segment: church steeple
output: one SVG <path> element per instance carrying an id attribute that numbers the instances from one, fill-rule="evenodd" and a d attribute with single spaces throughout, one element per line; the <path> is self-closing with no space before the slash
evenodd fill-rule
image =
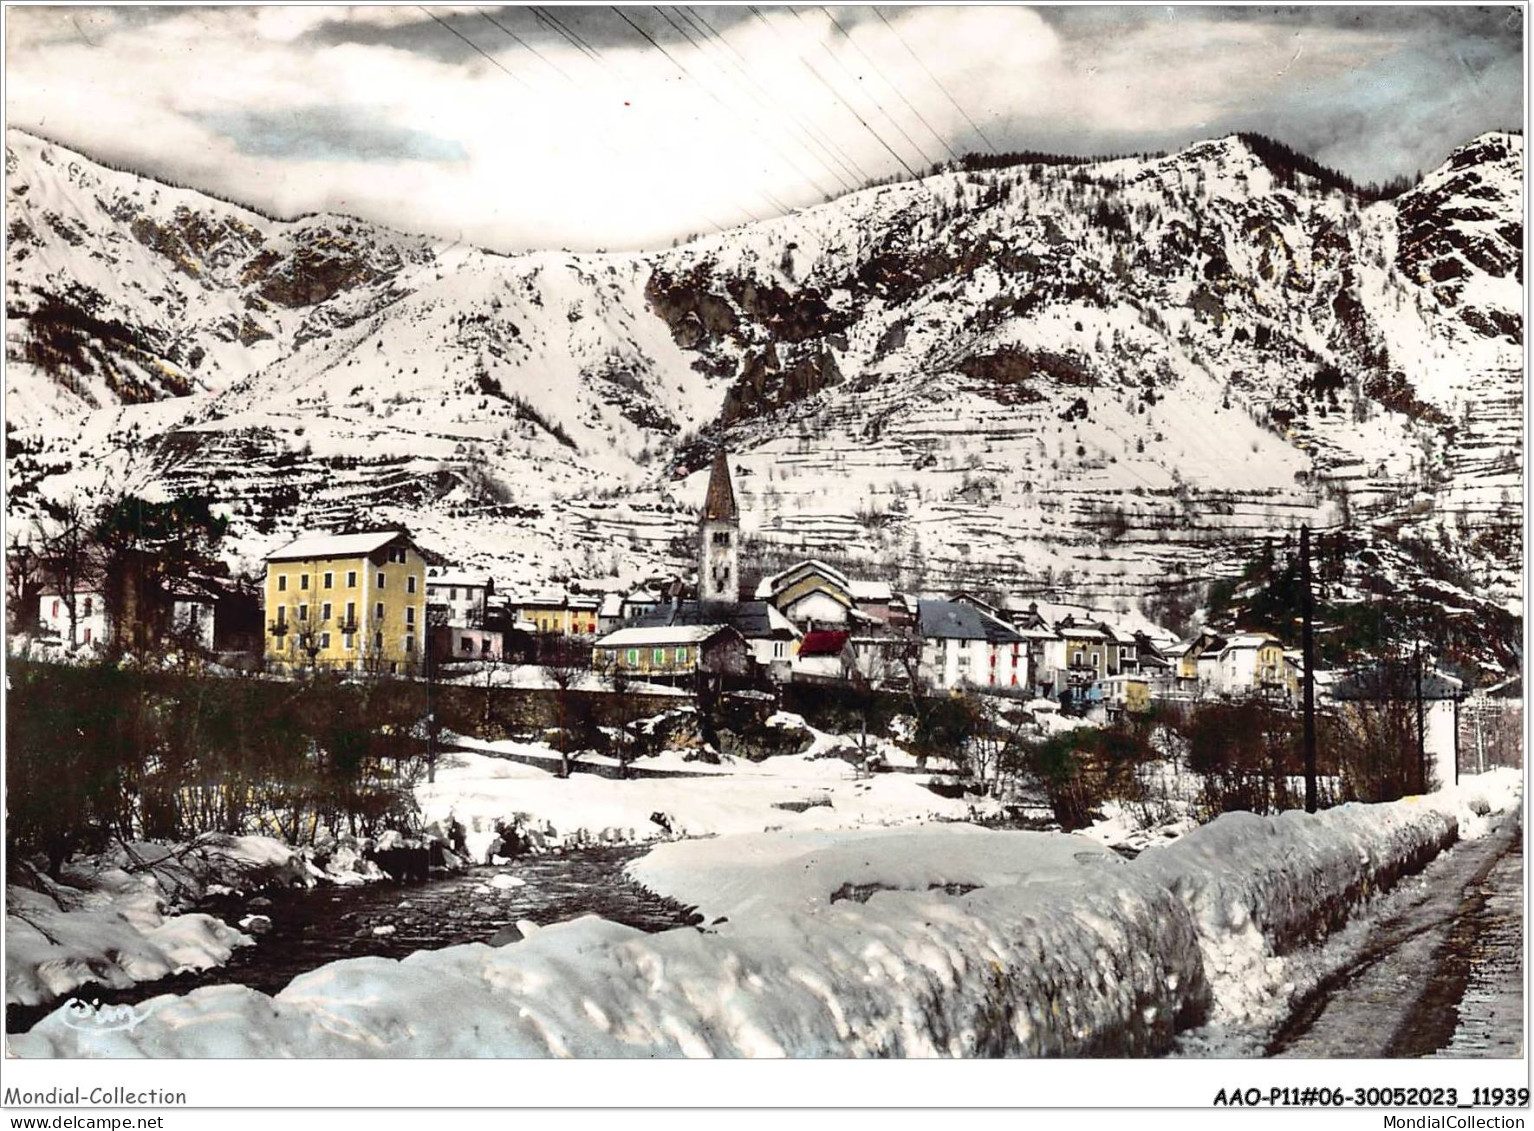
<path id="1" fill-rule="evenodd" d="M 724 449 L 720 448 L 715 453 L 706 494 L 699 521 L 699 554 L 698 595 L 700 600 L 735 602 L 739 600 L 738 548 L 739 534 L 739 515 Z"/>
<path id="2" fill-rule="evenodd" d="M 725 452 L 721 447 L 716 452 L 712 464 L 708 486 L 701 517 L 702 522 L 718 521 L 738 524 L 739 517 Z"/>

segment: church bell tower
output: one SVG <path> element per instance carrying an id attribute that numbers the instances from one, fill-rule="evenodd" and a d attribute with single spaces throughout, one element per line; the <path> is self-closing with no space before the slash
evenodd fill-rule
<path id="1" fill-rule="evenodd" d="M 703 601 L 739 602 L 738 544 L 739 540 L 739 516 L 724 450 L 720 448 L 716 452 L 711 469 L 708 486 L 699 522 L 699 552 L 698 597 Z"/>

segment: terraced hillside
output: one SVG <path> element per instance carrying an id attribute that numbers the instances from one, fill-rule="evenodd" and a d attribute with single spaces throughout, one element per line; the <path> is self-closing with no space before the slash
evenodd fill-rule
<path id="1" fill-rule="evenodd" d="M 681 566 L 711 442 L 729 444 L 748 531 L 762 557 L 806 551 L 857 561 L 909 584 L 980 583 L 1135 603 L 1163 588 L 1235 573 L 1258 545 L 1287 538 L 1301 521 L 1428 549 L 1408 556 L 1392 583 L 1408 591 L 1430 573 L 1458 578 L 1465 607 L 1491 601 L 1521 615 L 1522 135 L 1482 135 L 1399 199 L 1369 203 L 1289 167 L 1262 140 L 1230 136 L 1160 158 L 942 172 L 651 254 L 499 256 L 325 214 L 285 222 L 98 164 L 15 130 L 8 134 L 7 419 L 12 516 L 25 518 L 43 497 L 119 490 L 212 492 L 233 512 L 233 549 L 248 562 L 301 527 L 338 520 L 405 521 L 433 548 L 514 581 Z"/>

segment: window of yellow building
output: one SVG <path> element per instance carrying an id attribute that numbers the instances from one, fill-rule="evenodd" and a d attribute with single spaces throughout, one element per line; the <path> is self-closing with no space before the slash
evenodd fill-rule
<path id="1" fill-rule="evenodd" d="M 377 586 L 380 590 L 386 587 L 386 574 L 380 570 L 377 574 Z"/>
<path id="2" fill-rule="evenodd" d="M 357 571 L 348 571 L 347 576 L 347 586 L 354 589 L 357 585 Z"/>
<path id="3" fill-rule="evenodd" d="M 307 573 L 300 575 L 300 590 L 307 590 L 309 587 L 309 576 Z"/>
<path id="4" fill-rule="evenodd" d="M 678 648 L 676 651 L 676 662 L 680 664 L 684 664 L 688 662 L 689 656 L 689 650 L 686 648 Z"/>
<path id="5" fill-rule="evenodd" d="M 277 578 L 278 586 L 277 585 L 279 591 L 286 591 L 287 587 L 287 576 L 284 574 L 279 574 Z"/>
<path id="6" fill-rule="evenodd" d="M 638 649 L 628 649 L 626 653 L 626 662 L 629 666 L 634 667 L 638 665 L 639 661 L 639 653 Z"/>
<path id="7" fill-rule="evenodd" d="M 665 661 L 665 648 L 653 648 L 652 662 L 656 665 L 663 665 Z"/>
<path id="8" fill-rule="evenodd" d="M 323 575 L 323 588 L 328 589 L 333 588 L 333 584 L 334 576 L 333 572 L 325 572 Z"/>
<path id="9" fill-rule="evenodd" d="M 332 605 L 328 602 L 324 602 L 321 607 L 321 621 L 329 621 L 332 616 Z"/>

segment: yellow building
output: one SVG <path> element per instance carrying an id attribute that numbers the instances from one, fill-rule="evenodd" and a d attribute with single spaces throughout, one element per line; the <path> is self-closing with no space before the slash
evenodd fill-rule
<path id="1" fill-rule="evenodd" d="M 266 659 L 269 670 L 288 671 L 321 668 L 403 675 L 415 669 L 424 656 L 426 634 L 425 559 L 406 534 L 397 530 L 366 533 L 304 536 L 267 555 L 264 587 Z"/>
<path id="2" fill-rule="evenodd" d="M 594 597 L 559 593 L 542 595 L 517 602 L 519 618 L 534 625 L 540 635 L 596 636 L 598 625 L 599 600 Z"/>

